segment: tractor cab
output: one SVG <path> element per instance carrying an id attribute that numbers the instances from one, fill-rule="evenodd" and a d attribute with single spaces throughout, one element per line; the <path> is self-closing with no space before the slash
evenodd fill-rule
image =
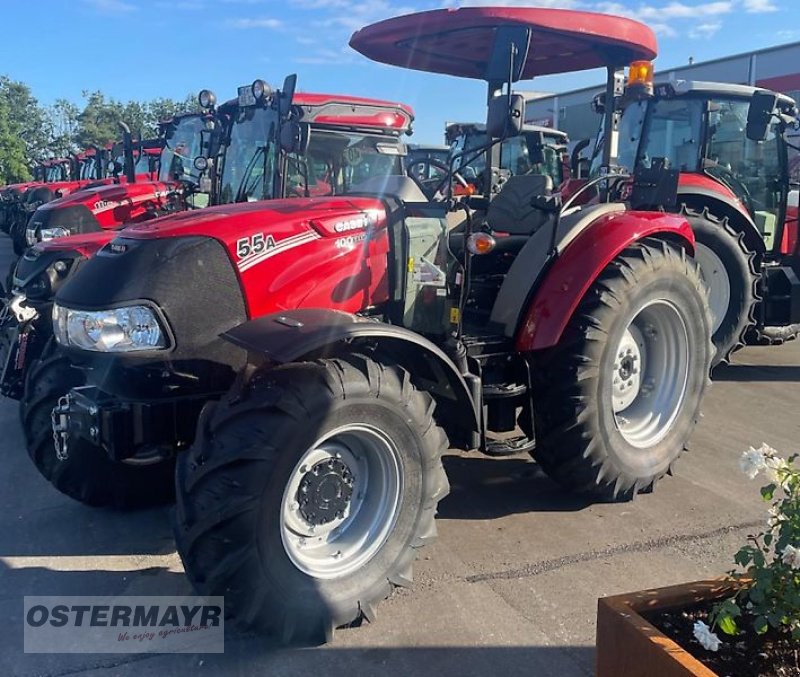
<path id="1" fill-rule="evenodd" d="M 797 243 L 796 226 L 785 228 L 787 203 L 790 187 L 788 144 L 785 135 L 794 125 L 796 106 L 792 99 L 782 94 L 771 95 L 767 122 L 753 139 L 751 117 L 758 114 L 768 91 L 742 85 L 689 81 L 655 84 L 653 96 L 625 101 L 621 124 L 622 150 L 618 161 L 632 171 L 638 167 L 650 167 L 654 160 L 663 161 L 681 173 L 681 183 L 688 186 L 703 184 L 735 201 L 736 207 L 753 221 L 763 239 L 766 252 L 779 252 L 790 242 Z"/>
<path id="2" fill-rule="evenodd" d="M 275 199 L 281 197 L 316 197 L 337 195 L 353 191 L 366 182 L 389 175 L 403 176 L 405 148 L 400 141 L 401 135 L 410 131 L 413 115 L 407 107 L 389 102 L 348 96 L 286 92 L 284 100 L 291 102 L 283 121 L 277 100 L 263 81 L 257 80 L 252 87 L 239 87 L 239 98 L 222 106 L 221 110 L 229 121 L 222 140 L 223 152 L 218 178 L 217 200 L 219 204 Z"/>

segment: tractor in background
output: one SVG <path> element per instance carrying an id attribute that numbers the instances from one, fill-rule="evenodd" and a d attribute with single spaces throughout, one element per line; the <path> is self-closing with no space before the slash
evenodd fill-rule
<path id="1" fill-rule="evenodd" d="M 785 95 L 755 87 L 722 83 L 681 81 L 652 84 L 652 68 L 648 83 L 635 83 L 616 98 L 615 107 L 620 133 L 620 163 L 632 171 L 663 164 L 679 172 L 678 198 L 674 208 L 689 220 L 696 237 L 696 257 L 710 292 L 709 299 L 713 317 L 714 365 L 727 360 L 733 352 L 747 342 L 779 343 L 800 333 L 800 255 L 798 237 L 797 169 L 792 169 L 790 159 L 797 163 L 798 110 L 795 101 Z M 630 96 L 630 90 L 641 93 L 643 84 L 650 90 L 643 96 Z M 601 163 L 599 152 L 594 153 L 595 174 Z M 604 109 L 602 100 L 594 107 Z"/>

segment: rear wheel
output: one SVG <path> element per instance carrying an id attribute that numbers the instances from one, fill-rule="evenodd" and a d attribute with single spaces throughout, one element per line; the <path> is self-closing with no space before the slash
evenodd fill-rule
<path id="1" fill-rule="evenodd" d="M 756 267 L 756 253 L 748 248 L 743 235 L 732 228 L 727 219 L 719 219 L 706 211 L 702 215 L 684 208 L 684 213 L 694 232 L 696 239 L 695 257 L 704 280 L 709 289 L 709 305 L 712 316 L 712 338 L 715 348 L 715 354 L 712 366 L 729 360 L 730 355 L 745 344 L 745 336 L 755 324 L 754 313 L 760 276 Z"/>
<path id="2" fill-rule="evenodd" d="M 225 596 L 226 610 L 241 626 L 274 635 L 286 642 L 321 642 L 330 638 L 334 627 L 374 617 L 376 605 L 390 594 L 393 585 L 409 585 L 415 550 L 436 537 L 434 517 L 438 502 L 448 493 L 448 482 L 440 459 L 448 440 L 433 418 L 434 402 L 428 394 L 415 389 L 406 371 L 358 354 L 341 358 L 286 366 L 270 371 L 236 402 L 225 400 L 204 410 L 194 447 L 178 461 L 176 542 L 188 576 L 201 594 Z"/>
<path id="3" fill-rule="evenodd" d="M 52 342 L 46 348 L 41 359 L 33 365 L 26 380 L 25 391 L 20 404 L 20 415 L 29 456 L 40 473 L 57 489 L 68 496 L 90 506 L 132 509 L 161 505 L 170 502 L 174 496 L 174 459 L 160 454 L 118 462 L 112 461 L 102 448 L 82 440 L 70 441 L 67 458 L 60 460 L 56 454 L 51 422 L 51 413 L 60 398 L 68 393 L 71 388 L 86 385 L 83 372 L 71 366 L 70 362 Z"/>
<path id="4" fill-rule="evenodd" d="M 713 349 L 709 340 L 710 317 L 704 286 L 694 262 L 681 250 L 663 241 L 648 239 L 623 251 L 596 280 L 569 321 L 559 345 L 538 356 L 534 371 L 535 425 L 537 445 L 534 455 L 545 471 L 566 488 L 622 501 L 654 485 L 670 468 L 685 447 L 698 416 L 700 403 L 706 386 Z"/>

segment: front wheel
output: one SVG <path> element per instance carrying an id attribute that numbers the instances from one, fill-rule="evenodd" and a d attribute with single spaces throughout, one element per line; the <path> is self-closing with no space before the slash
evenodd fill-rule
<path id="1" fill-rule="evenodd" d="M 39 361 L 33 364 L 27 377 L 23 396 L 20 402 L 20 416 L 29 456 L 40 474 L 62 493 L 85 504 L 96 507 L 111 507 L 122 510 L 143 508 L 170 503 L 174 495 L 174 457 L 158 454 L 116 462 L 111 460 L 102 448 L 82 439 L 69 444 L 67 457 L 60 460 L 56 453 L 51 422 L 51 413 L 61 397 L 74 387 L 85 385 L 84 373 L 73 367 L 51 340 Z"/>
<path id="2" fill-rule="evenodd" d="M 360 354 L 340 358 L 278 367 L 253 384 L 239 401 L 226 400 L 203 413 L 194 447 L 178 461 L 176 543 L 188 576 L 202 595 L 225 595 L 226 611 L 241 626 L 276 636 L 285 642 L 321 642 L 330 638 L 334 627 L 374 617 L 376 605 L 390 594 L 393 585 L 409 585 L 415 550 L 436 536 L 434 517 L 437 505 L 449 490 L 441 459 L 448 439 L 433 419 L 433 399 L 413 386 L 408 373 L 397 365 L 386 365 Z"/>
<path id="3" fill-rule="evenodd" d="M 625 500 L 650 487 L 667 472 L 685 447 L 697 418 L 714 350 L 710 340 L 710 315 L 704 286 L 696 265 L 682 250 L 663 241 L 647 239 L 624 250 L 603 272 L 584 297 L 567 325 L 559 345 L 536 357 L 534 372 L 534 411 L 537 446 L 534 455 L 545 471 L 567 489 L 591 493 L 603 499 Z"/>

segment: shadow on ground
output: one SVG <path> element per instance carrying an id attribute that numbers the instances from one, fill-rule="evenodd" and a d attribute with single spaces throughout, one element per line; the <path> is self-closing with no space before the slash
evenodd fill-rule
<path id="1" fill-rule="evenodd" d="M 451 486 L 450 495 L 441 502 L 437 514 L 439 518 L 476 520 L 491 519 L 519 513 L 580 511 L 594 502 L 588 497 L 567 493 L 543 473 L 537 464 L 527 457 L 491 458 L 477 454 L 473 456 L 445 456 L 443 461 Z"/>
<path id="2" fill-rule="evenodd" d="M 772 365 L 756 365 L 731 364 L 727 365 L 721 365 L 714 369 L 711 380 L 718 381 L 747 382 L 800 382 L 800 366 Z"/>

